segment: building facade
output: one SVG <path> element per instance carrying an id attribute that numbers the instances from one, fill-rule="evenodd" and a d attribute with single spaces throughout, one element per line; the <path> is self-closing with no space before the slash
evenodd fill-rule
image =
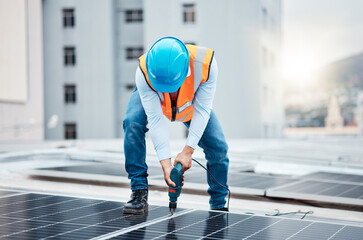
<path id="1" fill-rule="evenodd" d="M 43 103 L 43 55 L 42 26 L 42 0 L 36 0 L 30 1 L 22 0 L 0 0 L 0 141 L 27 140 L 44 140 Z"/>
<path id="2" fill-rule="evenodd" d="M 109 138 L 118 136 L 116 128 L 117 93 L 116 70 L 116 65 L 115 18 L 115 2 L 111 0 L 63 0 L 57 1 L 43 0 L 44 56 L 45 100 L 44 104 L 45 114 L 45 122 L 56 119 L 53 125 L 45 130 L 45 139 L 60 139 Z"/>
<path id="3" fill-rule="evenodd" d="M 212 48 L 218 61 L 219 73 L 214 107 L 227 137 L 281 137 L 283 124 L 282 85 L 279 75 L 281 62 L 281 0 L 242 1 L 238 0 L 200 0 L 196 1 L 174 0 L 63 0 L 55 1 L 43 0 L 45 77 L 45 121 L 57 119 L 58 124 L 46 129 L 46 139 L 79 138 L 99 138 L 122 137 L 122 125 L 128 100 L 135 86 L 134 79 L 135 71 L 138 65 L 138 57 L 149 49 L 153 42 L 164 36 L 175 36 L 187 43 L 191 43 Z M 171 138 L 181 138 L 185 136 L 186 130 L 182 124 L 169 123 Z"/>

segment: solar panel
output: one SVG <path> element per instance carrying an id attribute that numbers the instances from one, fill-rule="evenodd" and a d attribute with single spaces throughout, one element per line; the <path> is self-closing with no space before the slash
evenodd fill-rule
<path id="1" fill-rule="evenodd" d="M 122 211 L 124 203 L 108 201 L 59 196 L 40 194 L 29 193 L 21 195 L 0 198 L 0 239 L 33 239 L 46 238 L 69 239 L 88 239 L 96 237 L 151 220 L 170 215 L 168 207 L 150 206 L 148 214 L 139 216 L 127 215 L 123 215 Z M 177 209 L 179 213 L 182 209 Z"/>
<path id="2" fill-rule="evenodd" d="M 302 180 L 297 182 L 292 183 L 285 186 L 278 187 L 267 190 L 266 195 L 270 197 L 279 197 L 299 199 L 312 200 L 318 201 L 338 203 L 342 203 L 354 205 L 363 205 L 363 185 L 351 183 L 324 182 L 313 180 Z"/>
<path id="3" fill-rule="evenodd" d="M 178 209 L 175 215 L 171 218 L 168 207 L 150 206 L 148 213 L 141 215 L 122 215 L 122 208 L 124 203 L 118 202 L 41 194 L 25 193 L 23 195 L 11 196 L 0 198 L 0 239 L 89 239 L 93 238 L 100 239 L 236 239 L 349 239 L 361 239 L 363 232 L 363 227 L 309 221 L 274 217 L 207 211 Z"/>
<path id="4" fill-rule="evenodd" d="M 321 172 L 317 172 L 315 173 L 309 174 L 301 177 L 304 179 L 310 179 L 324 181 L 330 181 L 343 182 L 347 182 L 358 183 L 363 184 L 363 177 L 362 175 L 346 174 L 339 173 Z"/>
<path id="5" fill-rule="evenodd" d="M 285 219 L 277 217 L 270 217 L 240 214 L 198 211 L 193 212 L 162 221 L 124 233 L 111 239 L 117 240 L 128 239 L 259 239 L 307 239 L 361 239 L 363 232 L 363 228 L 343 225 L 317 222 L 303 220 Z"/>
<path id="6" fill-rule="evenodd" d="M 56 171 L 65 172 L 87 173 L 89 174 L 107 175 L 118 176 L 128 176 L 127 172 L 125 170 L 124 164 L 106 163 L 98 163 L 94 164 L 89 164 L 85 165 L 85 164 L 81 165 L 69 166 L 56 167 L 48 168 L 41 168 L 37 170 L 40 170 Z M 162 175 L 163 173 L 161 167 L 157 166 L 149 166 L 148 170 L 148 174 L 151 175 Z"/>

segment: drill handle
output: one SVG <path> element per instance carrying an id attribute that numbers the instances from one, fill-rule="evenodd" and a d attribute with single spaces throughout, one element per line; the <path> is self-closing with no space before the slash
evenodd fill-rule
<path id="1" fill-rule="evenodd" d="M 181 188 L 182 186 L 183 171 L 183 167 L 181 163 L 179 161 L 174 167 L 171 172 L 171 173 L 170 177 L 172 181 L 176 184 L 176 188 Z"/>

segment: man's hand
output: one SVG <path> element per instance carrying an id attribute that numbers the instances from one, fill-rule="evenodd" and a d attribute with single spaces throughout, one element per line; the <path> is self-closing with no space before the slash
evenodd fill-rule
<path id="1" fill-rule="evenodd" d="M 191 147 L 187 145 L 186 145 L 181 153 L 178 154 L 174 162 L 174 166 L 179 162 L 182 164 L 183 168 L 183 172 L 187 171 L 190 167 L 191 169 L 192 157 L 193 152 L 194 154 L 194 149 Z"/>
<path id="2" fill-rule="evenodd" d="M 176 186 L 174 182 L 172 182 L 170 178 L 171 170 L 173 169 L 173 165 L 171 163 L 171 159 L 169 158 L 170 159 L 165 159 L 160 161 L 160 163 L 162 166 L 163 171 L 164 173 L 164 177 L 165 181 L 168 186 L 172 186 L 174 187 Z"/>

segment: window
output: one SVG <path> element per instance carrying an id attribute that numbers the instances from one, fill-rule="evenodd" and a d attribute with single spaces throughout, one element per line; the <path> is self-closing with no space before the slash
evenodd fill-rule
<path id="1" fill-rule="evenodd" d="M 67 66 L 74 66 L 76 64 L 75 47 L 64 47 L 64 65 Z"/>
<path id="2" fill-rule="evenodd" d="M 67 123 L 65 124 L 64 125 L 64 138 L 67 139 L 76 139 L 77 137 L 77 133 L 76 124 L 74 123 Z"/>
<path id="3" fill-rule="evenodd" d="M 75 25 L 75 16 L 74 9 L 63 9 L 63 27 L 66 28 L 73 28 Z"/>
<path id="4" fill-rule="evenodd" d="M 186 23 L 195 23 L 195 4 L 183 4 L 183 22 Z"/>
<path id="5" fill-rule="evenodd" d="M 72 104 L 76 103 L 76 86 L 74 85 L 65 85 L 64 88 L 64 95 L 65 103 L 68 104 Z"/>
<path id="6" fill-rule="evenodd" d="M 132 83 L 130 84 L 126 84 L 126 89 L 130 91 L 134 90 L 136 86 L 136 85 Z"/>
<path id="7" fill-rule="evenodd" d="M 128 22 L 142 22 L 143 20 L 143 11 L 142 9 L 138 9 L 136 10 L 126 10 L 125 13 L 125 21 Z"/>
<path id="8" fill-rule="evenodd" d="M 126 58 L 129 59 L 138 59 L 143 53 L 144 52 L 143 47 L 130 47 L 126 48 Z"/>

